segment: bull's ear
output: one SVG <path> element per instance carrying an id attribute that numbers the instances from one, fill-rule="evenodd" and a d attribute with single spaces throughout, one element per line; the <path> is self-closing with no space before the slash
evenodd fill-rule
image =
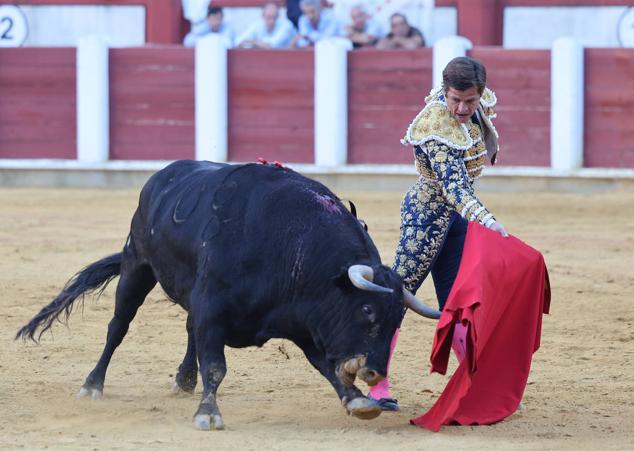
<path id="1" fill-rule="evenodd" d="M 351 282 L 348 273 L 348 268 L 342 268 L 339 272 L 337 276 L 334 277 L 335 286 L 342 290 L 347 292 L 355 290 L 355 288 Z"/>

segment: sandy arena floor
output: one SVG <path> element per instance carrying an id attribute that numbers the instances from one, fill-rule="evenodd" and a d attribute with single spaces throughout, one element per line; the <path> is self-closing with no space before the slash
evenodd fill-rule
<path id="1" fill-rule="evenodd" d="M 393 366 L 393 391 L 403 409 L 367 422 L 348 417 L 328 383 L 312 368 L 292 342 L 276 340 L 259 349 L 227 350 L 229 372 L 218 394 L 227 430 L 199 433 L 190 422 L 199 400 L 200 383 L 195 396 L 173 396 L 169 390 L 186 346 L 185 315 L 158 290 L 151 292 L 110 365 L 102 401 L 76 400 L 78 389 L 100 355 L 113 307 L 113 284 L 98 302 L 90 300 L 70 318 L 69 329 L 59 323 L 37 345 L 13 341 L 14 332 L 58 293 L 68 278 L 82 267 L 123 247 L 138 191 L 0 189 L 0 448 L 101 450 L 118 449 L 221 449 L 246 450 L 275 449 L 487 449 L 634 449 L 634 192 L 585 195 L 535 193 L 482 195 L 484 200 L 511 232 L 543 252 L 549 267 L 553 293 L 551 315 L 544 317 L 542 347 L 535 356 L 524 400 L 525 409 L 496 425 L 476 427 L 446 427 L 436 434 L 408 425 L 408 420 L 429 408 L 442 390 L 449 376 L 428 375 L 428 361 L 435 324 L 413 315 L 407 315 Z M 390 265 L 398 232 L 400 194 L 364 195 L 342 193 L 355 200 L 386 263 Z M 430 279 L 419 294 L 428 301 L 433 294 Z"/>

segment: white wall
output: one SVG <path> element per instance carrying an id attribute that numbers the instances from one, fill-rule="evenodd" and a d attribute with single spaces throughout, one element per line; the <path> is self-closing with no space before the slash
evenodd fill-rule
<path id="1" fill-rule="evenodd" d="M 145 44 L 145 6 L 105 5 L 59 5 L 53 6 L 19 5 L 27 18 L 28 28 L 28 36 L 23 46 L 50 46 L 54 47 L 63 46 L 76 46 L 79 38 L 88 35 L 96 34 L 106 36 L 108 45 L 112 47 L 141 46 Z"/>
<path id="2" fill-rule="evenodd" d="M 435 7 L 432 16 L 432 26 L 431 30 L 422 30 L 425 36 L 427 46 L 431 46 L 440 39 L 451 36 L 457 35 L 458 29 L 457 9 L 454 7 Z"/>
<path id="3" fill-rule="evenodd" d="M 619 20 L 628 7 L 610 6 L 599 7 L 505 7 L 504 12 L 504 24 L 503 45 L 507 48 L 550 48 L 556 39 L 562 37 L 571 37 L 575 39 L 585 47 L 619 47 L 618 34 Z"/>

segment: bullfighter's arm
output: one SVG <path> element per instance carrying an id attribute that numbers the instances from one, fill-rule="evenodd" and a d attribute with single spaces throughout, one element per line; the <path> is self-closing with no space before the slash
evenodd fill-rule
<path id="1" fill-rule="evenodd" d="M 425 145 L 431 166 L 442 186 L 444 196 L 447 201 L 461 216 L 470 221 L 476 221 L 488 227 L 496 221 L 493 215 L 476 196 L 469 180 L 463 157 L 463 151 L 455 149 L 437 141 L 429 141 Z"/>

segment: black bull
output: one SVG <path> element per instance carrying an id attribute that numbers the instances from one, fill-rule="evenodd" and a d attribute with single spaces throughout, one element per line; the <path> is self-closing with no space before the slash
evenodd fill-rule
<path id="1" fill-rule="evenodd" d="M 119 275 L 114 315 L 108 326 L 107 341 L 101 357 L 80 390 L 80 394 L 101 397 L 107 366 L 141 304 L 157 282 L 173 301 L 187 310 L 188 349 L 177 374 L 175 388 L 190 392 L 195 388 L 199 363 L 203 387 L 202 399 L 194 418 L 199 429 L 224 427 L 216 399 L 217 390 L 227 371 L 223 347 L 261 346 L 271 338 L 287 338 L 300 347 L 310 362 L 332 385 L 349 413 L 363 419 L 379 416 L 381 409 L 352 384 L 357 376 L 372 386 L 385 376 L 391 338 L 401 320 L 405 305 L 426 316 L 437 317 L 439 313 L 423 305 L 403 289 L 402 280 L 396 273 L 381 264 L 378 251 L 360 223 L 328 188 L 291 170 L 267 165 L 230 165 L 181 160 L 154 174 L 143 188 L 124 250 L 87 266 L 70 280 L 62 292 L 17 333 L 16 338 L 39 338 L 60 315 L 70 315 L 74 301 L 89 292 L 102 291 L 110 280 Z"/>

